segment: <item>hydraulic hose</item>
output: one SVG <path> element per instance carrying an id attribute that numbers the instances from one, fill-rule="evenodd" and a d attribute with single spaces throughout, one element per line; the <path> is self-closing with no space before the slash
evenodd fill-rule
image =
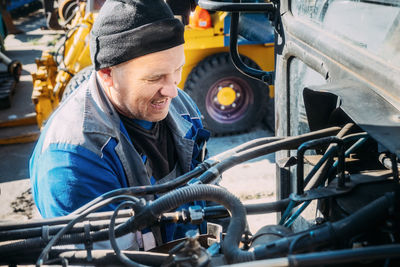
<path id="1" fill-rule="evenodd" d="M 304 182 L 305 190 L 307 190 L 311 188 L 313 188 L 320 184 L 320 180 L 324 175 L 322 174 L 327 174 L 328 171 L 333 160 L 330 156 L 334 151 L 336 146 L 335 144 L 330 144 L 326 150 L 324 156 L 326 155 L 327 159 L 328 160 L 319 162 L 317 163 L 322 164 L 311 171 L 315 171 L 314 172 L 310 172 Z M 354 127 L 354 123 L 347 123 L 339 132 L 335 137 L 342 138 Z M 306 186 L 310 183 L 308 187 Z"/>
<path id="2" fill-rule="evenodd" d="M 348 151 L 352 151 L 362 145 L 369 137 L 368 133 L 364 132 L 359 132 L 361 133 L 356 133 L 348 135 L 342 138 L 343 142 L 346 143 L 354 141 L 356 141 L 356 143 L 355 143 L 346 151 L 345 156 L 347 156 L 352 152 L 346 152 Z M 334 175 L 333 175 L 338 166 L 338 161 L 335 161 L 329 171 L 327 176 L 326 177 L 329 183 L 330 182 L 331 182 L 334 177 Z"/>
<path id="3" fill-rule="evenodd" d="M 319 161 L 308 174 L 304 181 L 304 190 L 308 190 L 311 188 L 317 187 L 326 176 L 327 175 L 334 160 L 332 156 L 334 152 L 338 149 L 336 144 L 330 144 L 326 150 L 323 156 Z M 291 224 L 285 222 L 295 205 L 294 200 L 288 206 L 287 210 L 283 214 L 279 223 L 281 225 L 285 224 L 290 225 Z M 354 123 L 347 123 L 336 135 L 337 138 L 342 138 L 354 127 Z M 307 201 L 307 202 L 295 212 L 299 214 L 303 211 L 301 210 L 306 208 L 311 201 Z M 292 219 L 292 223 L 296 217 L 292 215 L 293 221 Z"/>
<path id="4" fill-rule="evenodd" d="M 397 245 L 385 245 L 351 249 L 345 249 L 332 251 L 314 252 L 305 254 L 289 255 L 288 257 L 276 258 L 252 262 L 251 264 L 246 264 L 246 267 L 266 266 L 285 267 L 316 266 L 326 265 L 327 263 L 330 265 L 354 262 L 368 262 L 372 260 L 396 258 L 400 258 L 400 245 L 396 244 Z M 245 267 L 245 264 L 235 264 L 230 267 Z"/>
<path id="5" fill-rule="evenodd" d="M 130 201 L 126 201 L 118 205 L 114 212 L 113 216 L 111 217 L 109 231 L 109 237 L 111 245 L 117 257 L 120 262 L 124 263 L 124 265 L 134 267 L 142 267 L 147 266 L 136 262 L 132 260 L 123 253 L 119 247 L 116 240 L 115 231 L 115 220 L 117 216 L 119 211 L 126 207 L 134 207 L 135 203 Z"/>
<path id="6" fill-rule="evenodd" d="M 94 212 L 99 209 L 110 204 L 110 203 L 117 202 L 125 200 L 129 200 L 133 201 L 137 203 L 141 203 L 139 200 L 131 196 L 126 196 L 122 195 L 107 199 L 95 205 L 88 210 L 84 213 L 76 217 L 69 221 L 67 225 L 64 226 L 53 236 L 50 235 L 50 229 L 43 234 L 39 237 L 30 238 L 25 240 L 8 243 L 0 246 L 0 255 L 7 255 L 7 253 L 18 251 L 23 251 L 29 249 L 34 249 L 41 248 L 45 247 L 42 252 L 39 258 L 37 265 L 41 265 L 44 258 L 46 258 L 52 246 L 56 244 L 77 244 L 82 243 L 86 240 L 87 236 L 83 233 L 73 234 L 69 234 L 69 232 L 73 227 L 76 223 L 86 218 L 89 213 Z M 92 242 L 104 240 L 108 238 L 108 229 L 98 231 L 96 235 L 97 239 L 92 238 Z"/>
<path id="7" fill-rule="evenodd" d="M 336 149 L 332 144 L 328 147 L 327 151 L 317 164 L 311 171 L 304 182 L 306 183 L 307 180 L 316 173 L 315 169 L 322 168 L 317 174 L 318 176 L 315 181 L 321 183 L 317 185 L 320 185 L 324 181 L 327 174 L 331 167 L 331 164 L 327 165 L 327 164 L 323 165 L 323 163 L 327 163 L 326 160 L 333 162 L 331 155 Z M 302 206 L 284 223 L 284 226 L 290 227 L 294 221 L 301 213 L 311 202 L 310 200 L 304 202 Z M 344 154 L 345 157 L 349 156 L 352 152 L 364 143 L 367 137 L 365 137 L 360 139 L 347 150 Z M 289 214 L 293 207 L 291 204 L 285 212 L 283 217 L 282 215 L 282 220 L 279 224 L 283 224 L 283 222 Z M 362 133 L 358 135 L 364 136 L 366 134 Z M 301 182 L 302 177 L 297 177 Z M 350 139 L 354 139 L 353 135 Z M 302 170 L 299 175 L 301 176 Z M 346 140 L 346 136 L 345 138 L 342 140 Z M 300 157 L 298 155 L 298 160 Z M 344 180 L 343 183 L 344 185 Z M 314 188 L 317 186 L 313 187 Z"/>
<path id="8" fill-rule="evenodd" d="M 88 208 L 103 200 L 114 196 L 123 194 L 126 195 L 141 196 L 149 194 L 164 193 L 171 190 L 176 188 L 184 184 L 193 178 L 199 175 L 209 168 L 209 166 L 213 164 L 212 161 L 205 161 L 192 170 L 177 178 L 171 181 L 161 184 L 152 185 L 146 186 L 140 186 L 125 188 L 117 189 L 104 194 L 81 207 L 74 211 L 72 214 L 79 214 Z"/>
<path id="9" fill-rule="evenodd" d="M 348 249 L 341 250 L 322 252 L 313 253 L 298 255 L 292 255 L 288 257 L 289 261 L 289 266 L 319 266 L 326 263 L 333 264 L 349 263 L 350 262 L 367 261 L 379 259 L 394 258 L 400 258 L 400 245 L 381 245 L 383 246 L 364 247 L 366 248 Z"/>
<path id="10" fill-rule="evenodd" d="M 150 217 L 155 218 L 159 218 L 163 212 L 167 212 L 183 204 L 194 201 L 199 200 L 214 201 L 224 206 L 231 213 L 231 219 L 227 230 L 227 234 L 223 242 L 223 252 L 228 263 L 242 262 L 254 260 L 254 256 L 253 252 L 247 251 L 243 251 L 239 249 L 239 244 L 246 225 L 246 211 L 243 205 L 238 198 L 226 190 L 220 187 L 212 185 L 193 185 L 191 186 L 181 188 L 162 196 L 150 204 L 145 210 L 128 220 L 128 222 L 116 228 L 116 232 L 121 231 L 133 231 L 140 230 L 146 227 Z"/>
<path id="11" fill-rule="evenodd" d="M 8 253 L 23 252 L 27 250 L 40 249 L 44 247 L 51 239 L 45 240 L 41 237 L 36 237 L 18 241 L 17 241 L 0 246 L 0 258 L 7 257 Z M 58 240 L 57 244 L 61 245 L 70 244 L 75 244 L 82 243 L 85 239 L 85 234 L 76 234 L 72 235 L 68 234 L 63 234 Z"/>
<path id="12" fill-rule="evenodd" d="M 79 215 L 72 214 L 67 216 L 56 218 L 46 219 L 34 222 L 14 223 L 9 224 L 9 223 L 0 224 L 0 240 L 7 240 L 21 238 L 28 238 L 39 237 L 43 231 L 42 226 L 50 226 L 49 234 L 52 235 L 63 227 L 61 224 L 66 224 L 75 219 Z M 250 141 L 218 155 L 215 157 L 222 158 L 222 154 L 239 152 L 264 144 L 270 143 L 283 138 L 280 137 L 267 137 Z M 43 246 L 43 242 L 40 241 L 40 238 L 28 240 L 25 242 L 18 242 L 11 247 L 3 248 L 7 251 L 12 248 L 21 249 L 32 247 L 39 247 Z M 116 190 L 99 197 L 99 201 L 109 198 L 121 193 L 131 192 L 138 188 L 138 193 L 148 190 L 158 189 L 153 186 L 152 188 L 146 187 L 129 188 Z M 82 241 L 83 235 L 79 234 L 71 234 L 73 235 L 64 236 L 60 242 L 64 244 L 78 243 Z M 102 213 L 90 214 L 84 219 L 91 221 L 110 218 L 113 212 L 100 212 Z M 192 175 L 195 176 L 204 171 L 204 165 L 195 169 L 191 172 L 180 177 L 183 180 L 189 179 Z M 269 212 L 274 212 L 273 203 L 266 203 L 265 205 L 257 204 L 249 209 L 259 209 L 259 212 L 268 211 L 271 204 L 273 209 Z M 94 241 L 105 240 L 107 231 L 100 231 L 95 236 Z M 130 217 L 130 211 L 123 210 L 119 216 L 119 217 Z M 68 232 L 70 233 L 83 232 L 75 227 Z M 160 189 L 171 186 L 167 184 L 163 184 L 158 188 Z M 89 207 L 99 202 L 94 200 L 91 205 L 85 205 Z M 223 217 L 229 214 L 224 208 Z M 79 212 L 87 208 L 83 207 L 74 212 Z M 56 228 L 51 228 L 53 224 Z"/>
<path id="13" fill-rule="evenodd" d="M 32 221 L 12 222 L 0 223 L 0 231 L 3 232 L 10 231 L 8 230 L 26 229 L 45 226 L 60 225 L 69 223 L 73 219 L 77 217 L 77 215 L 69 215 L 65 216 L 47 219 L 43 219 Z M 112 211 L 106 211 L 104 212 L 98 212 L 88 215 L 85 219 L 90 222 L 104 220 L 109 220 L 114 212 Z M 121 211 L 118 217 L 120 218 L 125 217 L 130 217 L 132 213 L 128 210 L 124 211 Z"/>
<path id="14" fill-rule="evenodd" d="M 66 234 L 76 223 L 83 219 L 90 213 L 94 212 L 99 209 L 112 203 L 127 200 L 134 202 L 138 206 L 143 203 L 138 199 L 131 196 L 121 195 L 123 196 L 117 196 L 110 198 L 104 200 L 90 207 L 85 211 L 74 219 L 70 221 L 67 225 L 54 236 L 47 244 L 40 255 L 36 263 L 37 266 L 41 266 L 47 258 L 52 246 L 54 246 L 62 236 Z"/>
<path id="15" fill-rule="evenodd" d="M 152 252 L 134 251 L 124 251 L 124 254 L 132 260 L 144 264 L 154 266 L 160 266 L 166 261 L 169 256 L 168 254 L 156 253 Z M 96 250 L 92 252 L 92 257 L 93 259 L 90 263 L 90 265 L 101 266 L 115 266 L 118 262 L 117 256 L 115 255 L 113 250 Z M 87 265 L 87 251 L 70 251 L 61 253 L 59 256 L 67 259 L 69 264 L 76 265 Z"/>
<path id="16" fill-rule="evenodd" d="M 273 142 L 240 152 L 236 154 L 231 156 L 225 160 L 217 164 L 209 169 L 199 176 L 198 181 L 203 184 L 212 182 L 215 179 L 223 172 L 232 167 L 236 165 L 252 159 L 282 150 L 291 149 L 296 149 L 300 145 L 305 142 L 310 140 L 332 135 L 337 133 L 340 129 L 340 127 L 333 127 L 321 130 L 312 132 L 298 136 L 285 138 L 285 139 Z"/>
<path id="17" fill-rule="evenodd" d="M 285 199 L 273 202 L 253 204 L 245 204 L 244 206 L 246 210 L 246 214 L 249 215 L 265 213 L 279 212 L 284 211 L 290 201 L 289 197 Z M 204 212 L 204 216 L 206 220 L 211 219 L 224 218 L 230 216 L 228 210 L 222 206 L 218 205 L 216 206 L 205 207 L 203 210 Z"/>
<path id="18" fill-rule="evenodd" d="M 111 197 L 121 194 L 124 194 L 136 196 L 142 196 L 148 194 L 164 193 L 171 190 L 176 188 L 184 184 L 193 178 L 198 176 L 211 167 L 227 157 L 231 156 L 233 154 L 261 145 L 267 144 L 272 142 L 277 141 L 282 139 L 282 137 L 268 137 L 257 139 L 247 142 L 229 150 L 212 157 L 200 164 L 195 168 L 191 171 L 171 181 L 161 184 L 152 185 L 148 186 L 142 186 L 118 189 L 109 192 L 97 198 L 78 209 L 71 214 L 78 214 L 80 213 L 89 207 L 102 200 Z"/>
<path id="19" fill-rule="evenodd" d="M 229 151 L 220 154 L 200 164 L 193 170 L 167 183 L 148 186 L 133 187 L 114 190 L 102 195 L 73 212 L 72 214 L 79 214 L 89 207 L 107 198 L 122 194 L 140 196 L 148 194 L 163 193 L 176 188 L 180 186 L 203 173 L 208 169 L 218 163 L 216 159 L 225 157 L 231 153 L 244 154 L 248 151 L 256 150 L 257 147 L 262 147 L 282 141 L 280 137 L 272 137 L 265 139 L 261 139 L 243 144 Z M 325 136 L 340 130 L 341 129 L 337 127 L 330 128 L 296 137 L 295 139 L 304 140 L 301 138 L 316 138 L 321 134 Z M 227 160 L 231 162 L 235 155 L 231 155 Z M 290 137 L 285 139 L 290 141 L 294 137 Z M 218 173 L 214 179 L 219 175 Z M 279 144 L 277 144 L 278 148 Z"/>
<path id="20" fill-rule="evenodd" d="M 338 173 L 338 186 L 343 187 L 345 180 L 345 171 L 344 173 L 345 165 L 345 161 L 343 140 L 335 136 L 329 136 L 331 137 L 326 137 L 313 140 L 301 144 L 297 150 L 297 170 L 296 168 L 297 174 L 297 184 L 296 182 L 297 190 L 297 195 L 303 195 L 304 191 L 304 154 L 308 149 L 317 147 L 323 145 L 334 143 L 337 145 L 337 151 L 339 164 Z"/>
<path id="21" fill-rule="evenodd" d="M 64 223 L 59 225 L 47 226 L 47 225 L 39 227 L 12 230 L 0 231 L 0 241 L 6 241 L 31 238 L 43 236 L 44 233 L 46 233 L 50 236 L 54 235 L 64 227 L 66 226 Z M 90 231 L 99 231 L 108 228 L 109 224 L 109 218 L 108 220 L 104 220 L 92 222 L 89 221 L 81 223 L 76 224 L 68 233 L 84 233 L 84 229 L 86 224 L 90 227 Z M 118 225 L 126 221 L 128 219 L 119 217 L 116 222 Z"/>
<path id="22" fill-rule="evenodd" d="M 88 257 L 87 250 L 71 249 L 66 249 L 54 248 L 50 254 L 51 258 L 63 258 L 67 261 L 69 265 L 90 266 L 126 266 L 119 262 L 113 250 L 107 249 L 102 250 L 96 249 L 91 251 L 91 262 L 88 261 Z M 123 253 L 133 261 L 152 266 L 161 266 L 166 261 L 169 256 L 168 254 L 149 252 L 127 250 Z M 0 257 L 0 265 L 8 265 L 11 263 L 18 265 L 27 265 L 31 266 L 35 261 L 40 253 L 40 249 L 31 249 L 18 253 L 20 254 L 8 254 L 4 257 Z M 61 264 L 58 264 L 59 267 Z"/>
<path id="23" fill-rule="evenodd" d="M 387 194 L 373 201 L 353 214 L 339 221 L 331 223 L 326 223 L 320 227 L 291 235 L 266 244 L 254 247 L 254 253 L 257 260 L 280 256 L 284 256 L 288 254 L 290 248 L 292 252 L 299 252 L 306 251 L 339 243 L 367 230 L 375 228 L 377 224 L 381 222 L 387 218 L 395 202 L 395 193 L 387 193 Z"/>
<path id="24" fill-rule="evenodd" d="M 332 228 L 335 233 L 342 238 L 342 237 L 350 237 L 361 232 L 363 232 L 381 222 L 389 215 L 389 209 L 393 206 L 395 197 L 394 198 L 394 193 L 387 193 L 387 194 L 377 199 L 366 206 L 362 208 L 353 214 L 343 219 L 336 222 L 332 223 Z"/>
<path id="25" fill-rule="evenodd" d="M 242 144 L 235 147 L 212 157 L 209 159 L 214 160 L 218 162 L 222 161 L 236 153 L 244 151 L 255 147 L 284 139 L 284 137 L 280 137 L 274 136 L 272 137 L 264 137 L 255 139 Z"/>

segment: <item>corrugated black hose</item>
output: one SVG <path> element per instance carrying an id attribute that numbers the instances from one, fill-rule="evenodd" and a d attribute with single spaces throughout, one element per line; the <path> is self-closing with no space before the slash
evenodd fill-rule
<path id="1" fill-rule="evenodd" d="M 228 227 L 226 236 L 223 242 L 223 250 L 225 258 L 228 263 L 242 262 L 255 260 L 253 252 L 247 251 L 243 251 L 239 249 L 239 244 L 246 225 L 246 211 L 243 205 L 238 198 L 226 190 L 220 187 L 212 185 L 193 185 L 178 189 L 163 196 L 153 202 L 143 211 L 136 216 L 128 220 L 128 222 L 116 228 L 116 232 L 121 231 L 123 232 L 140 230 L 146 227 L 151 216 L 153 219 L 161 217 L 162 213 L 167 212 L 189 202 L 200 200 L 213 201 L 222 205 L 231 213 L 231 219 Z"/>

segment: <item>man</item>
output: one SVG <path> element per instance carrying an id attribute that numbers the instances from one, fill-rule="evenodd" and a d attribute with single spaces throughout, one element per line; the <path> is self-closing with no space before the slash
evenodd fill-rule
<path id="1" fill-rule="evenodd" d="M 48 121 L 39 139 L 30 161 L 30 171 L 34 200 L 42 216 L 47 217 L 66 215 L 93 199 L 108 191 L 129 186 L 149 185 L 168 181 L 194 168 L 202 159 L 203 146 L 210 134 L 202 128 L 199 111 L 193 101 L 182 91 L 177 89 L 184 63 L 183 37 L 184 27 L 174 16 L 163 0 L 108 0 L 102 8 L 93 26 L 90 38 L 91 57 L 95 70 L 88 82 L 84 83 L 68 98 L 59 107 Z M 177 237 L 177 231 L 162 236 L 165 242 Z"/>

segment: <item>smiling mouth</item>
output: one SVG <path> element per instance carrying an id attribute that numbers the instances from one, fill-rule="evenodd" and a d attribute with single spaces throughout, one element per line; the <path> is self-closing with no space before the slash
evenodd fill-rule
<path id="1" fill-rule="evenodd" d="M 155 100 L 151 101 L 151 103 L 153 107 L 158 109 L 162 109 L 166 106 L 168 102 L 168 98 L 166 98 L 159 100 Z"/>

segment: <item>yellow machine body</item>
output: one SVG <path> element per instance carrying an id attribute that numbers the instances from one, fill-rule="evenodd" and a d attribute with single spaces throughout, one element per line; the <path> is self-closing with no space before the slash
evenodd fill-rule
<path id="1" fill-rule="evenodd" d="M 34 87 L 32 97 L 34 103 L 37 116 L 37 123 L 40 129 L 59 104 L 65 88 L 72 77 L 81 70 L 91 64 L 89 49 L 89 34 L 95 18 L 95 13 L 85 11 L 86 4 L 81 2 L 79 10 L 70 25 L 70 33 L 67 33 L 62 59 L 57 63 L 55 57 L 47 51 L 43 52 L 42 57 L 36 61 L 37 67 L 37 71 L 32 74 Z M 208 56 L 223 52 L 229 52 L 229 46 L 224 44 L 224 38 L 227 36 L 224 33 L 224 20 L 227 15 L 225 12 L 217 12 L 212 15 L 212 27 L 205 29 L 201 29 L 189 26 L 186 26 L 185 33 L 185 42 L 184 46 L 185 50 L 186 63 L 183 68 L 182 77 L 179 87 L 183 88 L 187 78 L 194 67 L 202 60 Z M 252 60 L 262 69 L 268 71 L 274 71 L 274 47 L 272 42 L 267 44 L 251 44 L 239 46 L 239 52 Z M 271 85 L 269 93 L 271 98 L 275 95 Z M 221 101 L 233 101 L 231 100 L 223 100 L 223 95 L 221 94 Z"/>
<path id="2" fill-rule="evenodd" d="M 86 4 L 82 2 L 75 18 L 71 23 L 71 30 L 67 32 L 66 40 L 64 46 L 63 56 L 61 56 L 60 62 L 56 62 L 57 58 L 48 51 L 44 51 L 40 59 L 36 59 L 37 71 L 31 74 L 33 79 L 33 88 L 32 99 L 35 107 L 37 122 L 40 129 L 54 110 L 58 106 L 65 88 L 72 77 L 82 69 L 91 65 L 88 40 L 90 31 L 94 21 L 94 16 L 92 12 L 85 13 Z"/>

